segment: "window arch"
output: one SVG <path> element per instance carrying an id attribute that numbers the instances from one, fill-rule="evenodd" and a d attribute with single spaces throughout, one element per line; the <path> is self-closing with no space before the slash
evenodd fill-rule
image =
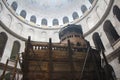
<path id="1" fill-rule="evenodd" d="M 95 0 L 90 0 L 88 1 L 92 4 L 94 1 Z"/>
<path id="2" fill-rule="evenodd" d="M 63 22 L 64 24 L 69 22 L 69 21 L 68 17 L 64 16 L 66 17 L 63 17 Z"/>
<path id="3" fill-rule="evenodd" d="M 14 41 L 11 54 L 10 59 L 16 59 L 16 57 L 20 49 L 20 43 L 18 41 Z"/>
<path id="4" fill-rule="evenodd" d="M 82 5 L 81 8 L 82 13 L 85 13 L 87 11 L 87 7 L 84 5 Z"/>
<path id="5" fill-rule="evenodd" d="M 6 33 L 2 32 L 0 34 L 0 57 L 2 57 L 6 43 L 8 39 L 8 35 L 7 37 Z"/>
<path id="6" fill-rule="evenodd" d="M 46 25 L 47 27 L 47 19 L 43 18 L 41 22 L 41 25 Z"/>
<path id="7" fill-rule="evenodd" d="M 16 11 L 16 10 L 18 6 L 18 5 L 16 1 L 14 1 L 11 6 L 14 11 Z"/>
<path id="8" fill-rule="evenodd" d="M 31 22 L 36 23 L 36 16 L 34 15 L 32 15 L 30 19 Z"/>
<path id="9" fill-rule="evenodd" d="M 20 12 L 20 16 L 23 16 L 21 17 L 26 18 L 26 12 L 27 11 L 23 10 Z"/>
<path id="10" fill-rule="evenodd" d="M 77 12 L 73 12 L 72 16 L 74 20 L 78 18 L 79 18 L 79 16 Z"/>
<path id="11" fill-rule="evenodd" d="M 120 22 L 120 10 L 116 4 L 113 8 L 113 13 L 117 18 Z"/>
<path id="12" fill-rule="evenodd" d="M 104 52 L 105 49 L 102 42 L 100 37 L 98 33 L 99 32 L 95 32 L 92 37 L 93 39 L 93 41 L 97 50 L 103 50 Z"/>
<path id="13" fill-rule="evenodd" d="M 53 26 L 58 25 L 59 25 L 58 19 L 53 19 Z"/>
<path id="14" fill-rule="evenodd" d="M 109 41 L 111 44 L 115 42 L 119 37 L 119 36 L 112 24 L 108 19 L 107 22 L 106 20 L 103 26 L 103 28 Z"/>

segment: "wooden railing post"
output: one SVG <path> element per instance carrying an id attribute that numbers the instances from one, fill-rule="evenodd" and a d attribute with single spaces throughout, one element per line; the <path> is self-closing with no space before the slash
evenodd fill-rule
<path id="1" fill-rule="evenodd" d="M 74 67 L 73 60 L 72 56 L 73 52 L 71 48 L 70 40 L 68 40 L 68 52 L 69 56 L 68 56 L 70 64 L 71 72 L 71 74 L 72 80 L 76 79 L 75 78 L 75 72 Z"/>
<path id="2" fill-rule="evenodd" d="M 49 42 L 49 76 L 50 80 L 53 80 L 53 68 L 52 55 L 52 41 L 50 37 Z"/>
<path id="3" fill-rule="evenodd" d="M 28 54 L 30 53 L 31 43 L 31 37 L 29 36 L 27 41 L 25 45 L 25 53 L 21 56 L 23 57 L 22 61 L 22 65 L 23 75 L 23 80 L 27 80 L 28 67 Z"/>

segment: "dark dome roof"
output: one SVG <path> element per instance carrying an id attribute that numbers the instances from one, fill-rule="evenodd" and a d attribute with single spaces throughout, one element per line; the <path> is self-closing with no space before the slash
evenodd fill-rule
<path id="1" fill-rule="evenodd" d="M 61 37 L 68 33 L 73 32 L 74 32 L 78 34 L 83 34 L 83 32 L 81 26 L 81 25 L 70 24 L 62 28 L 59 32 L 59 37 L 61 40 Z"/>

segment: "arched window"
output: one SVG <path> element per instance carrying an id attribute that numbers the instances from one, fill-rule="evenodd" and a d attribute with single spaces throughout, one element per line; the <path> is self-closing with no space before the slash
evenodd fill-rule
<path id="1" fill-rule="evenodd" d="M 14 11 L 16 11 L 16 10 L 18 6 L 16 1 L 14 1 L 11 6 Z"/>
<path id="2" fill-rule="evenodd" d="M 20 49 L 20 43 L 17 41 L 16 40 L 13 44 L 12 50 L 11 54 L 10 59 L 16 59 L 16 57 Z"/>
<path id="3" fill-rule="evenodd" d="M 47 27 L 47 19 L 43 18 L 41 22 L 41 25 L 46 25 Z"/>
<path id="4" fill-rule="evenodd" d="M 20 16 L 23 16 L 21 17 L 26 18 L 26 12 L 27 11 L 23 10 L 20 12 Z"/>
<path id="5" fill-rule="evenodd" d="M 104 51 L 105 49 L 102 42 L 100 37 L 98 33 L 96 32 L 95 32 L 92 37 L 93 39 L 93 41 L 97 50 L 101 50 Z"/>
<path id="6" fill-rule="evenodd" d="M 73 12 L 72 16 L 74 20 L 78 18 L 79 18 L 79 16 L 77 12 Z"/>
<path id="7" fill-rule="evenodd" d="M 32 15 L 30 19 L 31 22 L 36 23 L 36 16 Z"/>
<path id="8" fill-rule="evenodd" d="M 111 44 L 115 42 L 119 37 L 119 36 L 115 29 L 109 20 L 105 21 L 105 22 L 103 26 L 103 28 L 106 34 L 108 39 Z"/>
<path id="9" fill-rule="evenodd" d="M 68 17 L 64 16 L 66 17 L 63 17 L 63 22 L 64 24 L 69 22 L 69 21 Z"/>
<path id="10" fill-rule="evenodd" d="M 85 13 L 87 11 L 87 7 L 84 5 L 82 5 L 81 8 L 82 13 Z"/>
<path id="11" fill-rule="evenodd" d="M 6 34 L 7 33 L 1 32 L 0 35 L 0 57 L 2 57 L 6 43 L 8 38 Z"/>
<path id="12" fill-rule="evenodd" d="M 90 0 L 88 1 L 92 4 L 94 1 L 95 0 Z"/>
<path id="13" fill-rule="evenodd" d="M 117 18 L 120 22 L 120 10 L 116 4 L 113 8 L 113 13 Z"/>
<path id="14" fill-rule="evenodd" d="M 58 19 L 53 19 L 53 26 L 58 25 L 59 25 Z"/>

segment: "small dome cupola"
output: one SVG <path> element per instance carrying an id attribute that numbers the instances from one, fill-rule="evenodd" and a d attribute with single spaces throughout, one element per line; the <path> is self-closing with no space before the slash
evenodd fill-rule
<path id="1" fill-rule="evenodd" d="M 59 38 L 61 43 L 66 44 L 67 44 L 67 41 L 70 40 L 71 44 L 78 46 L 86 46 L 86 41 L 83 36 L 83 32 L 81 26 L 82 25 L 69 24 L 68 25 L 62 28 L 59 32 Z"/>

